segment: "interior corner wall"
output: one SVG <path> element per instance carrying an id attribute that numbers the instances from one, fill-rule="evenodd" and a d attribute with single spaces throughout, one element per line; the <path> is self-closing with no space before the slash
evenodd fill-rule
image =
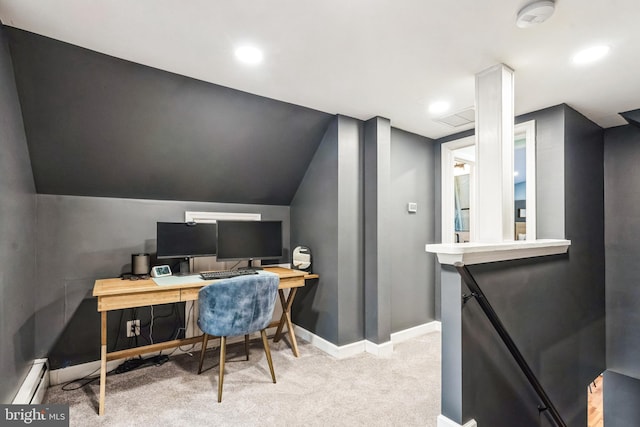
<path id="1" fill-rule="evenodd" d="M 637 189 L 640 178 L 640 169 L 637 165 L 640 160 L 640 128 L 630 125 L 605 130 L 604 154 L 605 184 L 605 223 L 606 267 L 607 335 L 607 368 L 621 374 L 640 379 L 640 299 L 640 289 L 637 278 L 640 277 L 640 265 L 637 261 L 637 256 L 640 251 L 640 220 L 640 194 Z"/>
<path id="2" fill-rule="evenodd" d="M 439 198 L 436 200 L 435 163 L 434 142 L 430 139 L 392 127 L 391 132 L 391 180 L 389 205 L 380 207 L 389 211 L 391 230 L 388 242 L 382 243 L 390 247 L 388 261 L 391 266 L 391 282 L 389 292 L 391 296 L 391 333 L 396 332 L 429 322 L 436 318 L 435 277 L 435 254 L 425 252 L 425 244 L 436 243 L 435 228 L 435 217 L 440 208 Z M 417 213 L 409 213 L 407 206 L 409 202 L 417 203 Z"/>
<path id="3" fill-rule="evenodd" d="M 336 267 L 339 261 L 337 248 L 338 236 L 337 218 L 338 214 L 338 120 L 336 116 L 328 127 L 297 190 L 290 206 L 291 224 L 291 248 L 301 245 L 309 247 L 312 255 L 312 272 L 320 274 L 321 287 L 317 282 L 299 289 L 291 311 L 294 323 L 336 344 L 338 338 L 338 272 Z"/>
<path id="4" fill-rule="evenodd" d="M 338 312 L 339 316 L 338 345 L 344 345 L 364 339 L 364 249 L 363 244 L 364 240 L 363 177 L 363 148 L 364 130 L 362 121 L 344 116 L 338 116 L 338 253 L 339 261 L 338 265 L 339 285 Z"/>
<path id="5" fill-rule="evenodd" d="M 632 124 L 605 130 L 604 158 L 605 188 L 606 307 L 607 372 L 604 378 L 606 390 L 605 397 L 605 421 L 607 426 L 637 425 L 640 403 L 640 333 L 640 287 L 637 282 L 640 272 L 640 265 L 637 261 L 637 256 L 640 251 L 640 220 L 640 194 L 637 190 L 637 186 L 640 181 L 640 129 Z M 618 385 L 635 383 L 635 395 L 627 390 L 633 390 L 634 386 L 622 387 Z M 622 405 L 627 408 L 624 413 L 617 409 Z M 628 414 L 635 413 L 635 419 Z"/>
<path id="6" fill-rule="evenodd" d="M 390 341 L 392 304 L 392 270 L 393 261 L 391 257 L 394 252 L 391 243 L 393 223 L 391 217 L 391 128 L 389 119 L 376 117 L 365 122 L 364 127 L 364 219 L 364 272 L 365 336 L 368 341 L 378 344 Z"/>
<path id="7" fill-rule="evenodd" d="M 361 121 L 337 115 L 328 127 L 290 206 L 291 222 L 291 247 L 301 245 L 308 246 L 312 254 L 312 271 L 320 275 L 319 282 L 299 289 L 292 311 L 294 323 L 337 345 L 342 345 L 364 339 L 364 320 L 362 220 L 362 146 L 363 130 Z"/>
<path id="8" fill-rule="evenodd" d="M 36 356 L 34 349 L 34 337 L 35 325 L 34 318 L 37 283 L 35 279 L 35 260 L 36 196 L 23 122 L 13 74 L 13 70 L 4 29 L 0 21 L 0 226 L 0 257 L 2 261 L 0 275 L 0 368 L 3 377 L 0 383 L 0 403 L 11 403 L 30 367 L 30 363 Z"/>
<path id="9" fill-rule="evenodd" d="M 289 206 L 150 200 L 38 194 L 37 199 L 37 252 L 37 276 L 34 281 L 38 283 L 36 307 L 36 354 L 48 354 L 52 369 L 98 360 L 100 356 L 100 318 L 92 291 L 95 279 L 114 277 L 131 270 L 131 253 L 150 253 L 152 265 L 175 263 L 176 260 L 156 260 L 156 222 L 184 222 L 185 211 L 261 213 L 263 220 L 283 220 L 284 254 L 280 262 L 290 262 Z M 153 332 L 155 343 L 172 339 L 178 325 L 184 320 L 184 304 L 168 305 L 154 307 L 155 318 Z M 109 351 L 131 348 L 135 343 L 125 337 L 123 323 L 133 318 L 133 308 L 109 313 L 108 322 Z M 143 325 L 149 323 L 150 311 L 147 306 L 136 310 L 136 317 Z M 150 330 L 143 328 L 143 336 Z"/>
<path id="10" fill-rule="evenodd" d="M 442 209 L 441 202 L 442 198 L 441 169 L 441 144 L 435 141 L 433 144 L 434 172 L 433 176 L 434 184 L 434 242 L 438 243 L 442 242 Z M 435 319 L 440 321 L 442 312 L 441 307 L 442 288 L 441 287 L 441 265 L 434 256 L 434 272 L 435 276 L 434 287 L 434 296 L 435 300 L 434 307 L 434 315 Z"/>

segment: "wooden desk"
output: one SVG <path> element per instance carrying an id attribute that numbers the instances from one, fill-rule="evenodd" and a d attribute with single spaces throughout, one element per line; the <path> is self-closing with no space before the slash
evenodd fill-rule
<path id="1" fill-rule="evenodd" d="M 200 288 L 215 281 L 200 281 L 186 284 L 167 286 L 159 286 L 152 279 L 132 281 L 117 278 L 96 280 L 93 291 L 93 296 L 97 297 L 98 310 L 101 314 L 101 357 L 99 415 L 103 415 L 105 402 L 107 361 L 130 357 L 184 345 L 194 344 L 202 341 L 202 336 L 193 337 L 137 347 L 113 352 L 107 352 L 107 311 L 153 305 L 197 300 Z M 297 344 L 291 321 L 290 310 L 298 288 L 304 286 L 306 278 L 317 278 L 317 275 L 309 275 L 305 272 L 278 267 L 264 267 L 265 270 L 280 275 L 279 296 L 282 307 L 282 315 L 279 321 L 272 322 L 269 327 L 278 326 L 273 340 L 277 342 L 282 336 L 286 324 L 292 350 L 295 356 L 299 357 Z M 290 289 L 289 296 L 285 297 L 284 289 Z"/>

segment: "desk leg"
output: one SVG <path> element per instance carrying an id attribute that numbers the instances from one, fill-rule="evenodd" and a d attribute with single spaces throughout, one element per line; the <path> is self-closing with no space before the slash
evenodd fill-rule
<path id="1" fill-rule="evenodd" d="M 285 299 L 284 292 L 281 288 L 278 290 L 283 312 L 277 329 L 274 338 L 274 342 L 278 342 L 281 337 L 283 326 L 286 324 L 292 347 L 293 354 L 297 357 L 299 357 L 299 353 L 296 339 L 291 320 L 291 316 L 290 312 L 293 301 L 297 292 L 297 288 L 291 288 L 289 294 L 288 298 Z"/>
<path id="2" fill-rule="evenodd" d="M 106 364 L 107 360 L 107 312 L 103 311 L 101 314 L 101 358 L 100 381 L 99 415 L 101 416 L 104 415 L 104 409 L 106 386 L 106 374 L 107 368 Z"/>
<path id="3" fill-rule="evenodd" d="M 279 294 L 282 311 L 281 317 L 278 324 L 273 340 L 274 342 L 278 342 L 281 339 L 283 327 L 286 322 L 286 303 L 283 290 L 279 289 L 278 292 Z"/>

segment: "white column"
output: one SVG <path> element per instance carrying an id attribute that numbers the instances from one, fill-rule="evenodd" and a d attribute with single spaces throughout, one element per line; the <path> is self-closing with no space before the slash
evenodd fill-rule
<path id="1" fill-rule="evenodd" d="M 514 240 L 514 162 L 513 158 L 514 118 L 514 81 L 513 70 L 503 64 L 499 64 L 476 74 L 475 84 L 476 92 L 476 153 L 477 177 L 476 184 L 478 207 L 476 214 L 476 242 L 491 243 Z"/>

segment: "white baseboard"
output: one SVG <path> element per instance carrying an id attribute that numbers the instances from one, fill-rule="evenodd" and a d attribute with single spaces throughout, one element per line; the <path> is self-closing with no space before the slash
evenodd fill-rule
<path id="1" fill-rule="evenodd" d="M 47 389 L 50 383 L 50 373 L 48 367 L 48 362 L 46 358 L 44 359 L 35 359 L 30 370 L 13 400 L 12 404 L 39 404 L 42 402 Z"/>
<path id="2" fill-rule="evenodd" d="M 437 331 L 441 331 L 441 321 L 432 321 L 427 323 L 420 325 L 407 329 L 393 333 L 390 336 L 392 343 L 396 344 L 428 333 Z"/>
<path id="3" fill-rule="evenodd" d="M 348 357 L 365 352 L 365 341 L 360 341 L 342 346 L 338 346 L 328 341 L 297 325 L 294 325 L 294 332 L 296 336 L 309 342 L 317 348 L 334 357 L 339 359 Z"/>
<path id="4" fill-rule="evenodd" d="M 451 420 L 445 416 L 441 414 L 437 416 L 437 427 L 477 427 L 477 425 L 476 421 L 472 419 L 463 425 L 459 424 L 458 423 Z"/>
<path id="5" fill-rule="evenodd" d="M 391 340 L 382 344 L 378 344 L 365 340 L 341 346 L 332 343 L 295 324 L 294 331 L 297 336 L 309 342 L 317 348 L 338 359 L 350 357 L 365 352 L 381 357 L 390 356 L 393 352 L 393 345 L 430 332 L 441 330 L 439 321 L 434 321 L 391 334 Z M 71 366 L 50 371 L 48 376 L 50 385 L 57 385 L 88 376 L 97 376 L 100 368 L 100 359 L 82 364 Z M 200 349 L 200 342 L 185 350 L 178 348 L 172 354 L 198 353 Z M 107 362 L 107 371 L 114 369 L 126 359 L 120 359 Z M 228 344 L 241 341 L 243 337 L 236 337 L 229 339 Z M 210 340 L 208 347 L 215 347 L 216 340 Z M 160 353 L 157 352 L 144 355 L 146 358 Z M 259 338 L 259 334 L 252 334 L 251 339 Z"/>
<path id="6" fill-rule="evenodd" d="M 53 386 L 66 383 L 70 381 L 90 377 L 99 376 L 99 372 L 101 364 L 100 359 L 95 361 L 89 362 L 57 369 L 50 371 L 50 385 Z M 107 362 L 107 371 L 110 371 L 114 369 L 126 359 L 120 359 Z"/>
<path id="7" fill-rule="evenodd" d="M 393 343 L 390 341 L 384 342 L 386 343 L 377 344 L 367 340 L 365 340 L 365 350 L 366 352 L 377 356 L 382 357 L 390 356 L 393 352 Z"/>
<path id="8" fill-rule="evenodd" d="M 434 321 L 420 325 L 401 331 L 390 334 L 390 341 L 384 343 L 378 344 L 369 341 L 365 341 L 365 352 L 373 354 L 382 357 L 388 356 L 392 354 L 394 350 L 394 345 L 417 337 L 432 332 L 441 331 L 441 323 L 438 321 Z"/>
<path id="9" fill-rule="evenodd" d="M 441 323 L 438 321 L 431 322 L 391 334 L 391 340 L 381 344 L 377 344 L 367 340 L 360 341 L 341 346 L 332 343 L 295 324 L 294 331 L 297 336 L 309 342 L 317 348 L 334 357 L 339 358 L 349 357 L 364 352 L 383 357 L 393 354 L 393 345 L 419 336 L 428 333 L 441 330 Z"/>

